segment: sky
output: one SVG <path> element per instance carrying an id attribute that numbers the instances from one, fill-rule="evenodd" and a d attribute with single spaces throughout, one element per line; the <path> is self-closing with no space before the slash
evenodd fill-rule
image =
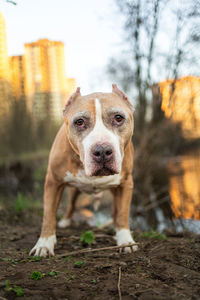
<path id="1" fill-rule="evenodd" d="M 24 43 L 32 42 L 42 38 L 47 38 L 51 40 L 59 40 L 64 42 L 65 46 L 65 55 L 66 73 L 68 77 L 74 77 L 77 81 L 77 85 L 81 87 L 81 91 L 85 94 L 96 91 L 103 91 L 108 92 L 111 88 L 111 84 L 105 74 L 105 69 L 109 59 L 119 53 L 122 43 L 122 28 L 119 15 L 114 0 L 32 0 L 16 0 L 17 6 L 8 3 L 4 0 L 0 0 L 0 11 L 2 12 L 6 22 L 8 51 L 8 55 L 19 55 L 24 53 Z"/>

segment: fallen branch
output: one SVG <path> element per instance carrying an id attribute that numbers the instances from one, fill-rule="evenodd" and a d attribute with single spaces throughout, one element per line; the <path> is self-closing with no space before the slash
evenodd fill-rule
<path id="1" fill-rule="evenodd" d="M 70 256 L 83 253 L 96 252 L 110 250 L 122 249 L 127 247 L 131 247 L 130 248 L 134 246 L 140 244 L 138 243 L 134 243 L 130 244 L 131 243 L 119 246 L 114 246 L 99 248 L 92 249 L 92 248 L 83 249 L 75 251 L 69 252 L 62 254 L 56 256 L 59 257 L 63 257 Z"/>
<path id="2" fill-rule="evenodd" d="M 121 300 L 122 299 L 121 294 L 120 281 L 121 283 L 121 265 L 119 268 L 118 284 L 118 288 L 119 300 Z"/>

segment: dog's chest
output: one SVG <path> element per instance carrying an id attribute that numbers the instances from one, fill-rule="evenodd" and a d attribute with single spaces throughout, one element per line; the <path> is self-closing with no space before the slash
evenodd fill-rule
<path id="1" fill-rule="evenodd" d="M 68 183 L 68 185 L 78 188 L 81 192 L 90 193 L 88 194 L 94 193 L 98 193 L 101 191 L 118 186 L 120 183 L 121 178 L 120 174 L 110 175 L 111 176 L 93 177 L 87 177 L 84 172 L 83 170 L 79 170 L 77 174 L 75 175 L 71 174 L 68 170 L 64 178 L 64 182 Z"/>

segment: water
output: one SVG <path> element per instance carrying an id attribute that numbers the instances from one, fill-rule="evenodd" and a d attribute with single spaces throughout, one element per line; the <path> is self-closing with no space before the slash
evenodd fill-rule
<path id="1" fill-rule="evenodd" d="M 177 226 L 177 230 L 180 231 L 182 224 L 188 231 L 195 231 L 196 233 L 200 233 L 200 149 L 188 152 L 187 154 L 172 159 L 169 165 L 169 191 L 171 199 L 172 205 L 172 209 L 175 215 L 179 220 L 176 221 Z"/>

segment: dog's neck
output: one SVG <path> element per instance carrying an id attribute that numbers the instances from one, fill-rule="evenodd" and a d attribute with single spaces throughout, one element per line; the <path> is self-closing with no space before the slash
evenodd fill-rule
<path id="1" fill-rule="evenodd" d="M 94 193 L 98 193 L 101 191 L 118 186 L 120 183 L 121 179 L 121 175 L 119 174 L 112 175 L 108 176 L 99 176 L 87 177 L 85 174 L 84 170 L 80 169 L 79 170 L 79 171 L 74 175 L 68 171 L 66 172 L 66 176 L 64 177 L 64 181 L 69 184 L 69 185 L 77 188 L 82 192 L 88 193 L 90 194 Z"/>

